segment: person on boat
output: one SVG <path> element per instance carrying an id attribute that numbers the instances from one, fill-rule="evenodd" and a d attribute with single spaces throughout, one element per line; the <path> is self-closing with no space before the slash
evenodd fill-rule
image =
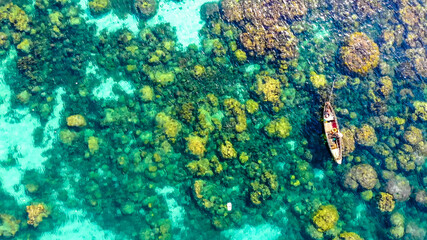
<path id="1" fill-rule="evenodd" d="M 326 121 L 330 121 L 334 119 L 329 109 L 327 109 L 324 115 L 324 120 Z"/>
<path id="2" fill-rule="evenodd" d="M 335 132 L 337 133 L 332 133 L 331 132 L 330 137 L 333 142 L 337 142 L 339 139 L 343 137 L 343 134 L 340 132 Z"/>

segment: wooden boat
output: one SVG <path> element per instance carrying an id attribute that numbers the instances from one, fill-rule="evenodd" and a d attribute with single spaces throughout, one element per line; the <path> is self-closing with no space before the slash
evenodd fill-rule
<path id="1" fill-rule="evenodd" d="M 343 136 L 339 130 L 339 127 L 337 118 L 335 113 L 330 103 L 331 102 L 326 102 L 324 108 L 323 114 L 324 122 L 324 128 L 327 140 L 328 145 L 331 153 L 334 159 L 338 164 L 342 164 L 342 157 L 343 143 L 342 136 Z"/>

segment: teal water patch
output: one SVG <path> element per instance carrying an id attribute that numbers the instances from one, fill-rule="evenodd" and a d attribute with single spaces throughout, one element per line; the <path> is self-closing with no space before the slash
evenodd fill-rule
<path id="1" fill-rule="evenodd" d="M 323 180 L 323 179 L 325 176 L 324 171 L 320 169 L 315 168 L 314 170 L 313 168 L 314 173 L 314 177 L 320 179 L 318 180 Z"/>
<path id="2" fill-rule="evenodd" d="M 160 195 L 165 199 L 167 206 L 169 210 L 169 219 L 171 220 L 172 226 L 173 228 L 178 229 L 180 233 L 179 235 L 182 236 L 188 229 L 188 228 L 184 226 L 184 222 L 185 212 L 184 208 L 178 205 L 177 201 L 174 199 L 173 194 L 177 194 L 178 190 L 174 189 L 174 188 L 169 186 L 165 186 L 165 187 L 156 189 L 156 193 Z M 181 239 L 181 238 L 177 236 L 176 235 L 177 239 Z"/>
<path id="3" fill-rule="evenodd" d="M 250 74 L 257 72 L 259 72 L 261 68 L 261 66 L 257 64 L 248 64 L 247 66 L 246 64 L 245 71 L 247 73 L 252 73 Z"/>
<path id="4" fill-rule="evenodd" d="M 135 87 L 129 81 L 123 80 L 119 81 L 112 77 L 107 74 L 103 73 L 97 65 L 90 62 L 86 68 L 86 77 L 93 77 L 99 84 L 93 88 L 92 93 L 96 100 L 112 101 L 116 101 L 119 99 L 119 95 L 114 90 L 114 88 L 118 89 L 122 92 L 132 97 L 135 91 Z"/>
<path id="5" fill-rule="evenodd" d="M 1 98 L 0 109 L 2 114 L 0 118 L 0 163 L 10 162 L 11 160 L 15 160 L 16 164 L 12 166 L 0 168 L 0 181 L 4 191 L 14 197 L 18 204 L 28 204 L 32 199 L 26 194 L 25 189 L 21 182 L 24 175 L 25 171 L 32 170 L 43 173 L 44 169 L 44 163 L 48 158 L 43 154 L 52 148 L 57 136 L 57 131 L 59 128 L 61 117 L 61 113 L 64 108 L 64 103 L 62 97 L 65 92 L 61 87 L 56 90 L 55 99 L 56 104 L 53 109 L 48 121 L 44 127 L 42 143 L 34 143 L 34 131 L 42 126 L 40 121 L 31 115 L 31 108 L 21 108 L 11 109 L 12 93 L 10 88 L 5 82 L 5 75 L 7 75 L 7 67 L 14 58 L 15 60 L 16 51 L 11 51 L 8 56 L 2 62 L 2 67 L 0 70 L 0 86 Z"/>
<path id="6" fill-rule="evenodd" d="M 176 28 L 176 32 L 178 39 L 179 43 L 181 43 L 184 48 L 191 44 L 201 45 L 199 33 L 205 22 L 201 19 L 200 10 L 202 5 L 208 2 L 215 2 L 217 1 L 205 0 L 186 0 L 181 2 L 169 1 L 165 2 L 164 0 L 161 0 L 158 13 L 154 17 L 148 21 L 148 26 L 154 26 L 161 23 L 168 23 L 172 26 Z"/>
<path id="7" fill-rule="evenodd" d="M 287 148 L 291 151 L 294 151 L 296 149 L 297 145 L 295 140 L 289 140 L 291 141 L 287 141 L 286 144 Z"/>
<path id="8" fill-rule="evenodd" d="M 313 29 L 314 33 L 315 32 L 313 37 L 316 41 L 327 40 L 330 36 L 330 34 L 327 28 L 321 25 L 313 24 L 312 23 Z"/>
<path id="9" fill-rule="evenodd" d="M 118 239 L 118 236 L 112 232 L 107 230 L 102 229 L 99 225 L 89 220 L 88 215 L 81 210 L 71 209 L 64 209 L 63 213 L 67 216 L 66 217 L 67 221 L 63 224 L 50 232 L 44 233 L 38 240 L 55 240 L 72 239 L 77 240 L 94 239 L 98 239 L 109 240 Z M 122 236 L 119 238 L 124 240 L 127 239 Z"/>
<path id="10" fill-rule="evenodd" d="M 123 19 L 119 18 L 112 10 L 105 14 L 101 16 L 94 18 L 90 13 L 88 4 L 89 0 L 80 0 L 78 3 L 83 11 L 81 17 L 85 19 L 87 23 L 91 24 L 95 24 L 97 26 L 97 30 L 96 34 L 98 35 L 101 31 L 105 30 L 108 32 L 114 32 L 120 29 L 125 28 L 132 32 L 133 34 L 137 35 L 139 32 L 138 24 L 139 24 L 138 20 L 133 14 L 129 14 Z"/>
<path id="11" fill-rule="evenodd" d="M 281 235 L 281 230 L 277 227 L 273 225 L 269 224 L 260 224 L 262 225 L 254 226 L 248 225 L 244 225 L 244 227 L 240 229 L 232 229 L 225 231 L 222 232 L 223 235 L 231 240 L 274 240 L 278 239 Z"/>

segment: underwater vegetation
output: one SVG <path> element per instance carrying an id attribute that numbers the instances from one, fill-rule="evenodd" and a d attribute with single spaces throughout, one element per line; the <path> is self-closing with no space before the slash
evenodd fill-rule
<path id="1" fill-rule="evenodd" d="M 169 4 L 196 5 L 190 1 L 154 0 L 37 0 L 33 2 L 23 1 L 0 1 L 0 137 L 0 182 L 0 237 L 7 239 L 57 239 L 58 233 L 65 239 L 298 239 L 405 239 L 422 240 L 427 238 L 427 143 L 426 138 L 427 112 L 426 89 L 427 69 L 427 8 L 424 0 L 329 0 L 226 0 L 205 3 L 198 11 L 204 24 L 195 43 L 184 47 L 174 27 L 167 23 L 151 25 L 150 20 Z M 321 111 L 325 101 L 331 101 L 338 116 L 344 143 L 343 164 L 335 165 L 323 136 Z"/>

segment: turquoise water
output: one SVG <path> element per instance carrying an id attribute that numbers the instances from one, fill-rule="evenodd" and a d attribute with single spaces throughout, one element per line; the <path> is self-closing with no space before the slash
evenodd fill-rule
<path id="1" fill-rule="evenodd" d="M 427 221 L 427 144 L 425 136 L 427 113 L 426 93 L 427 59 L 426 53 L 427 9 L 425 1 L 371 0 L 326 1 L 306 0 L 225 0 L 219 1 L 179 0 L 62 0 L 6 1 L 0 2 L 0 239 L 312 239 L 427 239 Z M 343 137 L 343 164 L 335 163 L 328 149 L 323 128 L 322 111 L 325 101 L 332 101 Z"/>

